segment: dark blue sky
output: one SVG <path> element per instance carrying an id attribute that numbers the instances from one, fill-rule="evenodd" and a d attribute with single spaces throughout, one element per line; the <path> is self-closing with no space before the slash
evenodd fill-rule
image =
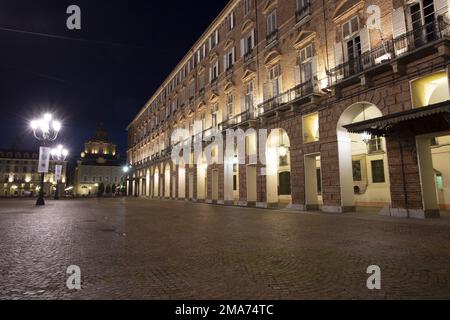
<path id="1" fill-rule="evenodd" d="M 104 44 L 67 40 L 0 30 L 0 148 L 10 148 L 13 143 L 23 148 L 32 148 L 28 122 L 35 115 L 48 110 L 53 111 L 64 123 L 60 141 L 66 144 L 73 155 L 78 155 L 85 140 L 91 137 L 98 123 L 102 122 L 110 134 L 110 139 L 118 144 L 122 154 L 126 149 L 126 127 L 153 92 L 225 5 L 227 0 L 164 1 L 132 0 L 0 0 L 0 28 L 6 28 L 111 43 Z M 66 27 L 66 8 L 72 4 L 80 5 L 82 12 L 82 31 L 69 31 Z"/>

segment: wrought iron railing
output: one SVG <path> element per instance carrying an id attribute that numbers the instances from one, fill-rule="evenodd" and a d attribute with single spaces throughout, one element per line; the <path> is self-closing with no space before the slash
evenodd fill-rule
<path id="1" fill-rule="evenodd" d="M 276 29 L 266 36 L 266 40 L 267 44 L 268 45 L 278 40 L 278 29 Z"/>
<path id="2" fill-rule="evenodd" d="M 415 50 L 430 44 L 449 35 L 449 25 L 443 21 L 435 21 L 415 29 L 397 38 L 393 39 L 385 40 L 383 44 L 369 51 L 362 54 L 356 58 L 351 59 L 329 71 L 330 84 L 334 84 L 360 73 L 368 69 L 406 55 Z"/>
<path id="3" fill-rule="evenodd" d="M 296 22 L 298 22 L 300 21 L 307 16 L 310 15 L 310 5 L 308 2 L 306 5 L 301 8 L 297 9 L 296 14 Z"/>
<path id="4" fill-rule="evenodd" d="M 290 89 L 272 98 L 268 99 L 258 106 L 258 113 L 261 115 L 278 108 L 279 107 L 297 100 L 302 97 L 305 97 L 312 94 L 314 91 L 314 86 L 315 80 L 309 80 Z"/>

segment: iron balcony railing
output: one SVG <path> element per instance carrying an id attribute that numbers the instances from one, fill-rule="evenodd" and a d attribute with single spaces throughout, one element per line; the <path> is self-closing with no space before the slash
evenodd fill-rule
<path id="1" fill-rule="evenodd" d="M 222 130 L 226 130 L 232 128 L 248 121 L 252 119 L 250 111 L 249 112 L 248 110 L 241 113 L 226 120 L 219 125 L 219 126 Z"/>
<path id="2" fill-rule="evenodd" d="M 252 61 L 253 61 L 253 50 L 250 50 L 244 54 L 244 63 L 248 63 Z"/>
<path id="3" fill-rule="evenodd" d="M 366 70 L 400 57 L 404 56 L 411 52 L 443 38 L 449 35 L 449 25 L 443 21 L 435 21 L 413 30 L 395 39 L 385 40 L 382 45 L 362 54 L 356 58 L 351 59 L 340 65 L 330 70 L 329 74 L 330 80 L 330 84 L 335 84 L 345 79 L 361 73 Z"/>
<path id="4" fill-rule="evenodd" d="M 263 102 L 262 104 L 258 105 L 258 112 L 260 115 L 274 110 L 281 106 L 285 105 L 297 100 L 302 97 L 305 97 L 314 93 L 314 86 L 315 80 L 309 80 L 290 89 L 278 95 Z"/>
<path id="5" fill-rule="evenodd" d="M 301 8 L 297 9 L 296 14 L 296 21 L 297 23 L 301 21 L 304 18 L 309 15 L 310 15 L 310 4 L 308 3 Z"/>
<path id="6" fill-rule="evenodd" d="M 278 29 L 276 29 L 266 36 L 266 40 L 267 44 L 268 45 L 278 40 Z"/>

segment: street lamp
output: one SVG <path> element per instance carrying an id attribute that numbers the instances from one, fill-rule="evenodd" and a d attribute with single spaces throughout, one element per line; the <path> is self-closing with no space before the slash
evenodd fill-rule
<path id="1" fill-rule="evenodd" d="M 61 179 L 62 169 L 62 165 L 66 159 L 69 153 L 67 149 L 65 149 L 62 145 L 58 145 L 57 147 L 52 149 L 51 151 L 51 155 L 53 160 L 56 161 L 55 170 L 55 174 L 56 188 L 55 193 L 54 200 L 59 200 L 59 180 Z"/>
<path id="2" fill-rule="evenodd" d="M 30 126 L 33 131 L 34 137 L 42 143 L 45 148 L 50 142 L 51 142 L 56 140 L 61 129 L 61 124 L 58 120 L 54 120 L 52 114 L 46 113 L 39 119 L 35 119 L 30 122 Z M 37 206 L 41 206 L 45 205 L 44 194 L 44 185 L 45 173 L 41 171 L 41 178 L 39 191 L 38 198 L 36 204 Z"/>

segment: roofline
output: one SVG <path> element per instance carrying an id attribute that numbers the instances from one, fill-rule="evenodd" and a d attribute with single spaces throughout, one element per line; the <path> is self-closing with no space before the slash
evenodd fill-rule
<path id="1" fill-rule="evenodd" d="M 172 70 L 160 85 L 151 97 L 144 105 L 133 119 L 126 128 L 127 132 L 131 126 L 142 114 L 149 105 L 162 91 L 168 82 L 172 79 L 175 74 L 179 72 L 182 67 L 203 44 L 208 38 L 212 32 L 216 29 L 218 25 L 227 14 L 241 1 L 239 0 L 230 0 L 228 3 L 216 17 L 194 44 L 179 62 Z"/>

